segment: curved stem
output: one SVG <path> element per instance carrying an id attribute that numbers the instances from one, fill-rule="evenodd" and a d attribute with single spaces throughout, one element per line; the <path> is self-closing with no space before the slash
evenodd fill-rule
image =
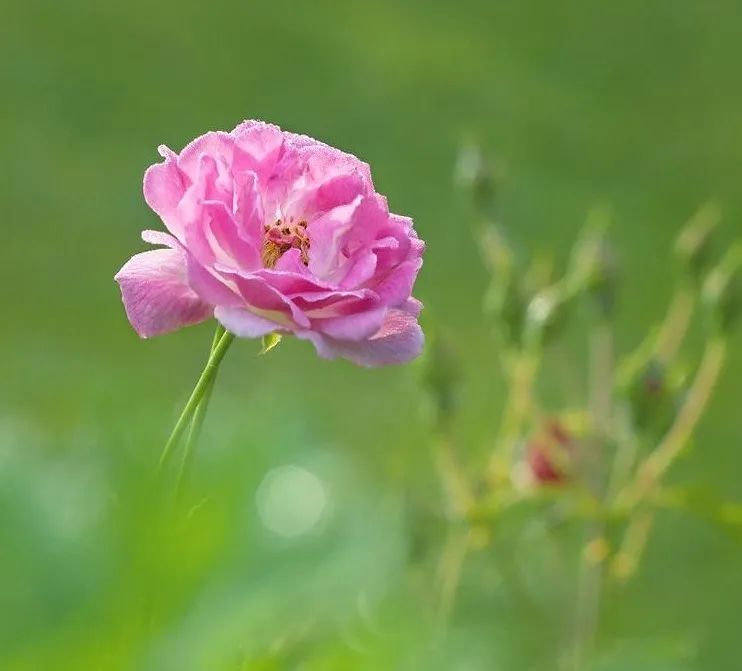
<path id="1" fill-rule="evenodd" d="M 667 365 L 676 357 L 683 340 L 687 333 L 693 314 L 695 298 L 695 291 L 685 284 L 681 284 L 676 291 L 670 307 L 657 336 L 655 348 L 657 356 L 662 364 Z"/>
<path id="2" fill-rule="evenodd" d="M 158 465 L 158 473 L 161 474 L 168 459 L 183 433 L 187 425 L 207 391 L 217 372 L 219 366 L 234 338 L 233 334 L 225 332 L 220 338 L 218 343 L 211 353 L 206 365 L 199 378 L 194 389 L 179 418 L 162 452 Z"/>
<path id="3" fill-rule="evenodd" d="M 517 354 L 513 365 L 509 392 L 500 426 L 499 434 L 495 442 L 495 448 L 490 458 L 487 468 L 487 477 L 491 484 L 496 484 L 501 480 L 504 471 L 508 471 L 523 425 L 533 401 L 533 388 L 540 361 L 540 353 L 537 347 L 531 344 L 523 347 Z"/>
<path id="4" fill-rule="evenodd" d="M 650 492 L 676 459 L 690 438 L 707 405 L 718 380 L 726 354 L 726 343 L 723 338 L 717 336 L 708 343 L 695 378 L 684 403 L 672 426 L 662 441 L 640 466 L 633 482 L 624 489 L 617 497 L 617 505 L 629 507 L 634 505 Z"/>

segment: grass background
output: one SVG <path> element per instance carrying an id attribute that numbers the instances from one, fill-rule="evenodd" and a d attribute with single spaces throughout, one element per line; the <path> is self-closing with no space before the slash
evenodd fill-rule
<path id="1" fill-rule="evenodd" d="M 287 341 L 271 357 L 256 359 L 257 344 L 243 341 L 229 353 L 199 448 L 192 497 L 204 503 L 186 526 L 173 529 L 158 515 L 148 473 L 200 367 L 211 335 L 207 325 L 141 343 L 127 325 L 112 276 L 129 255 L 144 248 L 138 231 L 158 224 L 141 199 L 141 177 L 162 141 L 176 150 L 206 129 L 231 128 L 244 118 L 262 118 L 333 143 L 366 159 L 394 211 L 411 215 L 429 248 L 416 292 L 427 305 L 427 318 L 456 336 L 466 388 L 456 434 L 472 455 L 483 452 L 503 391 L 492 336 L 479 308 L 487 280 L 472 238 L 471 214 L 452 191 L 451 174 L 458 141 L 472 133 L 495 152 L 507 170 L 500 207 L 517 243 L 563 258 L 593 203 L 608 203 L 614 214 L 614 237 L 623 262 L 618 344 L 624 352 L 639 341 L 670 295 L 674 275 L 667 253 L 679 226 L 709 197 L 723 205 L 727 236 L 740 235 L 742 144 L 742 9 L 733 1 L 520 2 L 380 0 L 376 2 L 143 2 L 11 0 L 0 8 L 0 202 L 3 214 L 0 352 L 0 669 L 207 669 L 554 668 L 549 652 L 560 614 L 535 622 L 507 601 L 484 568 L 463 591 L 445 648 L 431 658 L 420 612 L 426 602 L 427 510 L 438 505 L 414 367 L 368 371 L 318 360 L 306 343 Z M 660 520 L 642 577 L 607 606 L 602 668 L 736 670 L 742 589 L 739 548 L 732 540 L 698 522 L 667 515 Z M 737 346 L 693 451 L 678 470 L 727 498 L 742 498 L 739 406 L 742 348 Z M 334 511 L 322 533 L 282 543 L 261 528 L 253 492 L 269 469 L 287 463 L 304 464 L 327 485 Z M 578 333 L 561 350 L 564 374 L 546 384 L 554 406 L 572 405 L 583 387 Z"/>

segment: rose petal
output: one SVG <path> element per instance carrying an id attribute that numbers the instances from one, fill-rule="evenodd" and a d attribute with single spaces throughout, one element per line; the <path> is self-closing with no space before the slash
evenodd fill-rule
<path id="1" fill-rule="evenodd" d="M 144 230 L 141 234 L 142 240 L 154 245 L 160 245 L 174 249 L 182 249 L 181 243 L 173 236 L 161 231 L 149 230 Z"/>
<path id="2" fill-rule="evenodd" d="M 259 247 L 262 243 L 264 215 L 262 201 L 259 188 L 257 175 L 251 171 L 242 171 L 234 174 L 233 211 L 239 234 Z"/>
<path id="3" fill-rule="evenodd" d="M 134 255 L 122 268 L 114 278 L 119 284 L 127 316 L 134 329 L 141 337 L 146 338 L 166 333 L 187 325 L 196 324 L 209 318 L 213 312 L 213 308 L 201 300 L 197 294 L 188 286 L 183 254 L 179 251 L 171 249 L 157 249 Z"/>
<path id="4" fill-rule="evenodd" d="M 221 169 L 231 169 L 234 151 L 234 142 L 230 134 L 220 131 L 212 131 L 198 137 L 191 142 L 183 149 L 178 157 L 178 167 L 194 182 L 199 176 L 201 160 L 206 155 L 216 162 Z"/>
<path id="5" fill-rule="evenodd" d="M 210 269 L 202 264 L 193 254 L 188 253 L 186 260 L 188 283 L 203 300 L 213 305 L 220 305 L 230 307 L 238 307 L 242 305 L 243 301 L 235 284 L 227 280 L 222 274 Z"/>
<path id="6" fill-rule="evenodd" d="M 331 359 L 339 357 L 347 359 L 358 365 L 372 367 L 405 363 L 417 357 L 421 353 L 424 342 L 424 335 L 414 316 L 402 310 L 390 309 L 383 325 L 379 331 L 369 339 L 356 342 L 334 339 L 315 332 L 305 331 L 296 334 L 299 338 L 311 340 L 321 358 Z"/>
<path id="7" fill-rule="evenodd" d="M 312 319 L 312 327 L 329 337 L 340 340 L 357 341 L 369 339 L 380 330 L 388 310 L 384 306 L 371 309 L 359 307 L 359 311 L 340 316 L 321 319 Z"/>
<path id="8" fill-rule="evenodd" d="M 263 317 L 273 320 L 285 327 L 308 328 L 310 324 L 309 320 L 303 312 L 287 297 L 277 290 L 270 286 L 266 280 L 252 273 L 246 273 L 221 266 L 217 263 L 214 268 L 225 280 L 234 285 L 242 298 L 246 307 Z"/>
<path id="9" fill-rule="evenodd" d="M 358 197 L 349 204 L 340 206 L 328 212 L 310 224 L 307 231 L 310 240 L 309 261 L 309 270 L 316 277 L 330 281 L 333 274 L 337 274 L 337 261 L 344 235 L 348 232 L 353 224 L 355 212 L 362 204 L 364 198 Z"/>
<path id="10" fill-rule="evenodd" d="M 415 259 L 413 260 L 404 262 L 395 268 L 377 284 L 373 287 L 374 291 L 378 293 L 383 303 L 390 306 L 395 306 L 406 300 L 410 295 L 419 271 L 422 265 L 422 259 Z"/>
<path id="11" fill-rule="evenodd" d="M 234 308 L 219 306 L 215 308 L 214 315 L 217 320 L 223 325 L 225 329 L 239 337 L 254 338 L 260 337 L 279 330 L 282 326 L 275 322 L 267 319 L 256 314 L 245 308 Z"/>
<path id="12" fill-rule="evenodd" d="M 164 162 L 155 164 L 149 167 L 145 173 L 143 181 L 143 189 L 145 201 L 160 217 L 165 225 L 176 237 L 180 238 L 183 232 L 182 225 L 177 214 L 177 207 L 189 184 L 187 178 L 179 171 L 177 163 L 177 156 L 165 146 L 161 145 L 159 149 L 160 154 L 165 158 Z"/>
<path id="13" fill-rule="evenodd" d="M 238 228 L 231 214 L 224 203 L 220 201 L 204 201 L 204 214 L 208 219 L 202 223 L 207 227 L 206 232 L 210 245 L 220 263 L 233 264 L 235 267 L 250 271 L 263 267 L 259 252 L 249 240 L 239 234 Z"/>

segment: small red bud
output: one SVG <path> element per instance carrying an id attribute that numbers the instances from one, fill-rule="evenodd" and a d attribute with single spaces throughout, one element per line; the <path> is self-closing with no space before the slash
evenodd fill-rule
<path id="1" fill-rule="evenodd" d="M 562 484 L 569 479 L 569 461 L 573 455 L 574 445 L 570 434 L 562 422 L 557 419 L 549 419 L 531 439 L 527 445 L 525 459 L 534 482 L 539 485 L 553 485 Z"/>

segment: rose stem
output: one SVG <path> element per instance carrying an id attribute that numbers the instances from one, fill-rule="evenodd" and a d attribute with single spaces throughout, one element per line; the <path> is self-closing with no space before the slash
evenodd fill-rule
<path id="1" fill-rule="evenodd" d="M 179 440 L 189 421 L 204 397 L 211 383 L 215 377 L 219 366 L 227 350 L 234 339 L 234 335 L 228 332 L 224 332 L 216 346 L 210 354 L 208 361 L 199 378 L 162 452 L 158 465 L 158 473 L 161 474 L 168 459 L 173 449 Z"/>
<path id="2" fill-rule="evenodd" d="M 176 498 L 179 499 L 190 468 L 196 443 L 204 420 L 213 389 L 216 376 L 215 374 L 208 382 L 204 394 L 195 411 L 187 435 L 183 454 L 176 484 Z M 209 358 L 213 355 L 225 331 L 221 324 L 217 323 L 210 350 Z"/>

